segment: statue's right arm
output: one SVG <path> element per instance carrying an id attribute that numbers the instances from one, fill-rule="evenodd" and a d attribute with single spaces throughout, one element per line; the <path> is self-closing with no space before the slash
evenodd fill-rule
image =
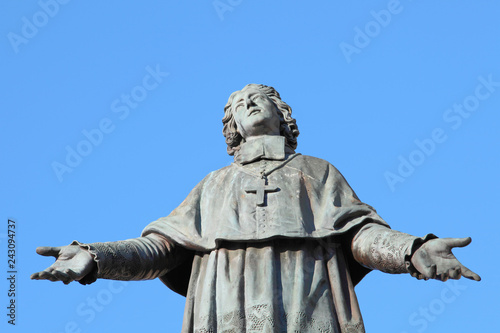
<path id="1" fill-rule="evenodd" d="M 453 247 L 465 247 L 471 242 L 471 238 L 437 238 L 434 234 L 429 234 L 422 238 L 403 233 L 375 223 L 369 223 L 362 227 L 354 237 L 351 246 L 353 255 L 356 261 L 366 267 L 380 270 L 384 272 L 396 274 L 401 273 L 409 273 L 418 279 L 435 279 L 443 281 L 449 279 L 458 279 L 462 276 L 469 279 L 480 281 L 480 276 L 461 264 L 452 253 Z"/>
<path id="2" fill-rule="evenodd" d="M 67 284 L 73 281 L 78 281 L 83 284 L 91 284 L 98 278 L 121 280 L 140 280 L 153 279 L 163 275 L 181 263 L 187 251 L 162 235 L 153 233 L 146 236 L 122 241 L 112 242 L 83 244 L 76 241 L 67 246 L 57 247 L 37 247 L 37 253 L 46 256 L 53 256 L 57 259 L 55 263 L 43 271 L 32 274 L 31 279 L 43 279 L 53 281 L 61 281 Z"/>

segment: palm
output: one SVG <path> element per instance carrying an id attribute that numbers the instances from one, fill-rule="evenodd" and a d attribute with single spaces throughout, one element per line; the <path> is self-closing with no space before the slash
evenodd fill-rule
<path id="1" fill-rule="evenodd" d="M 420 279 L 437 279 L 445 282 L 449 278 L 458 280 L 461 276 L 478 281 L 481 279 L 478 275 L 467 268 L 458 261 L 452 252 L 452 247 L 463 247 L 467 245 L 471 242 L 471 238 L 437 238 L 429 241 L 422 245 L 413 255 L 411 259 L 413 266 L 417 269 L 420 274 L 413 274 Z"/>
<path id="2" fill-rule="evenodd" d="M 43 279 L 53 281 L 61 281 L 67 284 L 75 280 L 80 280 L 94 269 L 95 262 L 89 252 L 81 248 L 77 245 L 68 245 L 70 246 L 56 247 L 40 247 L 36 249 L 37 253 L 44 256 L 52 256 L 56 258 L 56 261 L 51 266 L 40 272 L 31 275 L 31 279 Z"/>

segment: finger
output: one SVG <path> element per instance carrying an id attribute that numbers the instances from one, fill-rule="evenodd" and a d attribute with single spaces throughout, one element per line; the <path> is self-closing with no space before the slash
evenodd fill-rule
<path id="1" fill-rule="evenodd" d="M 449 278 L 452 279 L 459 279 L 461 276 L 461 269 L 460 267 L 456 267 L 456 268 L 449 271 Z"/>
<path id="2" fill-rule="evenodd" d="M 41 271 L 39 275 L 40 279 L 42 279 L 49 280 L 53 282 L 58 281 L 58 278 L 51 273 L 50 273 L 46 271 Z"/>
<path id="3" fill-rule="evenodd" d="M 437 268 L 435 264 L 432 265 L 428 267 L 425 267 L 422 272 L 422 274 L 426 277 L 430 279 L 432 279 L 436 278 L 436 274 Z"/>
<path id="4" fill-rule="evenodd" d="M 54 276 L 56 277 L 65 284 L 68 284 L 74 280 L 71 276 L 64 272 L 59 271 L 55 270 L 53 273 Z"/>
<path id="5" fill-rule="evenodd" d="M 481 277 L 477 274 L 472 271 L 464 266 L 463 265 L 461 269 L 462 273 L 461 272 L 462 276 L 469 279 L 477 281 L 481 281 Z"/>
<path id="6" fill-rule="evenodd" d="M 471 237 L 468 237 L 464 238 L 446 238 L 447 244 L 452 247 L 464 247 L 470 244 L 471 242 Z"/>
<path id="7" fill-rule="evenodd" d="M 43 270 L 45 271 L 42 271 L 35 273 L 30 276 L 31 279 L 38 280 L 42 280 L 49 279 L 49 277 L 53 274 L 47 270 Z"/>
<path id="8" fill-rule="evenodd" d="M 442 274 L 438 275 L 438 278 L 439 280 L 444 282 L 448 280 L 449 276 L 448 272 L 443 272 Z"/>
<path id="9" fill-rule="evenodd" d="M 33 273 L 30 277 L 30 279 L 35 280 L 40 280 L 47 279 L 46 277 L 48 276 L 46 271 L 40 271 L 42 272 Z M 50 272 L 49 274 L 51 274 Z"/>
<path id="10" fill-rule="evenodd" d="M 37 247 L 36 250 L 37 254 L 44 256 L 52 256 L 57 258 L 61 249 L 61 247 Z"/>
<path id="11" fill-rule="evenodd" d="M 436 277 L 437 272 L 437 268 L 436 264 L 434 264 L 431 266 L 431 270 L 430 273 L 429 278 L 435 279 Z"/>

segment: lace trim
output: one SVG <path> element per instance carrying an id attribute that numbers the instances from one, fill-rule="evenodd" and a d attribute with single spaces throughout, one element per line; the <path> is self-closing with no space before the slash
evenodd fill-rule
<path id="1" fill-rule="evenodd" d="M 383 233 L 378 233 L 370 247 L 371 259 L 376 267 L 381 271 L 394 274 L 407 272 L 407 266 L 405 262 L 405 255 L 409 244 L 411 244 L 416 237 L 402 233 L 393 233 L 391 229 L 390 231 Z"/>
<path id="2" fill-rule="evenodd" d="M 97 270 L 98 272 L 97 265 L 96 265 L 94 269 L 88 274 L 78 281 L 81 285 L 86 285 L 94 283 L 97 279 Z M 97 263 L 96 259 L 96 255 L 95 251 L 92 251 L 89 245 L 80 243 L 76 240 L 75 240 L 69 245 L 77 245 L 86 250 L 91 254 L 95 262 Z"/>
<path id="3" fill-rule="evenodd" d="M 334 333 L 339 331 L 339 327 L 334 318 L 330 317 L 326 318 L 320 318 L 313 316 L 309 316 L 303 312 L 278 314 L 273 311 L 273 307 L 267 304 L 261 304 L 247 308 L 245 311 L 234 311 L 217 316 L 217 327 L 204 327 L 195 329 L 195 333 L 257 333 L 268 332 L 291 333 L 286 327 L 289 325 L 295 328 L 293 333 L 302 333 L 306 332 L 323 333 Z M 340 328 L 340 332 L 345 333 L 365 333 L 363 322 L 347 323 Z M 200 318 L 202 322 L 210 321 L 209 316 L 205 316 Z"/>

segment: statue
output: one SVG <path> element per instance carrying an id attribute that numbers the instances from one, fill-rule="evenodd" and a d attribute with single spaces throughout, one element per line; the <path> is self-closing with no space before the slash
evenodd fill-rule
<path id="1" fill-rule="evenodd" d="M 469 245 L 471 238 L 438 238 L 431 233 L 421 238 L 392 230 L 371 206 L 361 202 L 338 170 L 326 161 L 296 153 L 298 129 L 289 107 L 274 88 L 263 85 L 250 84 L 231 95 L 224 109 L 223 130 L 229 155 L 234 155 L 234 163 L 207 175 L 171 214 L 147 225 L 139 238 L 114 242 L 83 244 L 76 241 L 65 247 L 37 247 L 37 253 L 44 256 L 53 256 L 57 259 L 53 265 L 30 277 L 34 279 L 91 284 L 98 278 L 122 280 L 140 280 L 160 278 L 170 289 L 187 297 L 182 332 L 364 332 L 364 326 L 353 287 L 371 270 L 375 269 L 392 274 L 408 273 L 418 279 L 435 279 L 443 281 L 463 277 L 479 281 L 480 277 L 460 263 L 451 252 L 452 248 Z"/>

